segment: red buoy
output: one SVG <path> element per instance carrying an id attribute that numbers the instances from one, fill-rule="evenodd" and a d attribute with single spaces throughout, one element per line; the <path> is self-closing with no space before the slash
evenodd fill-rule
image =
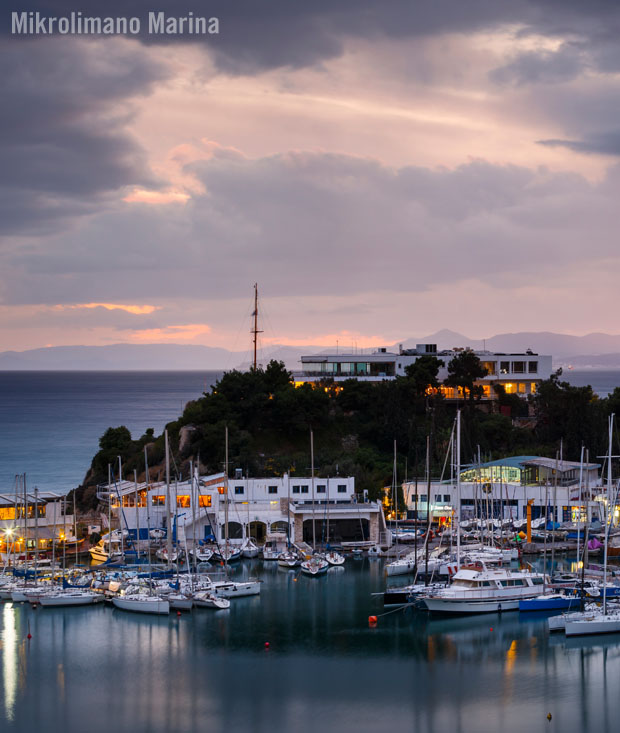
<path id="1" fill-rule="evenodd" d="M 29 632 L 27 635 L 28 640 L 29 639 L 33 638 L 32 637 L 32 636 Z"/>
<path id="2" fill-rule="evenodd" d="M 376 626 L 378 621 L 377 616 L 369 616 L 368 618 L 368 622 L 369 626 L 373 627 Z"/>
<path id="3" fill-rule="evenodd" d="M 181 615 L 181 611 L 179 610 L 177 610 L 177 616 L 180 617 Z"/>
<path id="4" fill-rule="evenodd" d="M 270 647 L 270 642 L 265 642 L 264 647 L 265 645 L 265 649 L 269 649 Z"/>

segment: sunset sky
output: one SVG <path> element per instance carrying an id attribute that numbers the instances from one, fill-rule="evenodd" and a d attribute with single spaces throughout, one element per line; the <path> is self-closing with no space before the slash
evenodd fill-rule
<path id="1" fill-rule="evenodd" d="M 58 16 L 78 9 L 93 16 L 146 16 L 153 9 L 220 17 L 219 36 L 13 37 L 10 32 L 10 8 L 5 9 L 0 40 L 2 103 L 0 146 L 0 351 L 69 344 L 186 343 L 241 349 L 247 342 L 253 283 L 258 282 L 266 314 L 264 343 L 377 345 L 448 328 L 478 339 L 506 331 L 619 332 L 620 90 L 620 4 L 615 0 L 356 0 L 201 0 L 153 3 L 142 0 L 34 1 L 20 8 Z"/>

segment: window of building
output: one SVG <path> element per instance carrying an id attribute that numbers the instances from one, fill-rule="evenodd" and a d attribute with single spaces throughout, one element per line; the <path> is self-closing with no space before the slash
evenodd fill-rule
<path id="1" fill-rule="evenodd" d="M 435 502 L 437 503 L 441 503 L 442 499 L 442 495 L 440 494 L 436 494 L 435 497 Z"/>
<path id="2" fill-rule="evenodd" d="M 526 392 L 526 384 L 524 383 L 519 383 L 518 386 L 518 392 L 521 394 L 525 394 Z"/>
<path id="3" fill-rule="evenodd" d="M 319 493 L 326 493 L 326 485 L 317 485 L 316 488 L 316 492 Z"/>
<path id="4" fill-rule="evenodd" d="M 487 375 L 495 375 L 496 373 L 497 362 L 493 361 L 483 361 L 482 360 L 481 365 L 487 371 Z"/>
<path id="5" fill-rule="evenodd" d="M 211 495 L 200 495 L 199 498 L 199 507 L 207 508 L 212 506 L 212 499 Z"/>
<path id="6" fill-rule="evenodd" d="M 276 486 L 269 486 L 268 489 L 268 493 L 271 494 L 277 494 L 278 490 L 278 487 Z"/>
<path id="7" fill-rule="evenodd" d="M 180 508 L 190 508 L 190 496 L 188 495 L 179 495 L 176 497 L 177 501 L 177 507 Z"/>
<path id="8" fill-rule="evenodd" d="M 338 493 L 346 493 L 347 491 L 347 485 L 338 485 L 337 489 Z"/>
<path id="9" fill-rule="evenodd" d="M 505 383 L 503 384 L 506 394 L 514 394 L 516 391 L 516 385 L 513 383 Z"/>
<path id="10" fill-rule="evenodd" d="M 536 393 L 536 384 L 535 382 L 531 382 L 530 387 L 530 391 L 532 394 Z"/>
<path id="11" fill-rule="evenodd" d="M 506 361 L 501 361 L 500 364 L 500 374 L 508 374 L 510 371 L 510 362 Z"/>
<path id="12" fill-rule="evenodd" d="M 16 517 L 16 513 L 14 505 L 13 507 L 0 507 L 0 520 L 14 520 Z"/>
<path id="13" fill-rule="evenodd" d="M 488 384 L 483 384 L 482 387 L 483 392 L 483 396 L 486 398 L 490 398 L 491 396 L 491 386 Z"/>
<path id="14" fill-rule="evenodd" d="M 420 502 L 425 503 L 427 502 L 427 494 L 421 494 L 420 497 Z"/>
<path id="15" fill-rule="evenodd" d="M 536 361 L 532 361 L 528 362 L 528 373 L 532 374 L 536 374 L 538 370 L 538 362 Z"/>
<path id="16" fill-rule="evenodd" d="M 244 487 L 242 486 L 235 486 L 235 495 L 243 495 L 244 493 Z"/>
<path id="17" fill-rule="evenodd" d="M 512 369 L 513 373 L 517 374 L 521 374 L 525 373 L 525 365 L 526 363 L 522 361 L 515 361 L 512 365 Z"/>
<path id="18" fill-rule="evenodd" d="M 443 497 L 444 503 L 450 503 L 451 499 L 451 496 L 449 495 L 444 495 Z"/>
<path id="19" fill-rule="evenodd" d="M 302 488 L 298 485 L 293 485 L 292 489 L 292 493 L 297 494 L 299 494 L 301 489 Z"/>
<path id="20" fill-rule="evenodd" d="M 342 362 L 340 365 L 340 372 L 343 374 L 349 374 L 353 372 L 354 372 L 354 364 L 352 363 L 346 362 Z"/>
<path id="21" fill-rule="evenodd" d="M 165 496 L 163 495 L 153 495 L 152 498 L 152 506 L 165 506 Z"/>
<path id="22" fill-rule="evenodd" d="M 309 494 L 309 488 L 307 485 L 303 485 L 302 487 L 301 485 L 301 493 L 307 494 L 308 492 Z"/>

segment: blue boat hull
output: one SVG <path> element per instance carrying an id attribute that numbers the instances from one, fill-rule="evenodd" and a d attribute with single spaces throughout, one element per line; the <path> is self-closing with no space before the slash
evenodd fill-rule
<path id="1" fill-rule="evenodd" d="M 579 597 L 575 596 L 565 596 L 567 597 L 538 599 L 524 599 L 519 602 L 519 611 L 549 611 L 573 609 L 579 608 L 581 602 Z"/>

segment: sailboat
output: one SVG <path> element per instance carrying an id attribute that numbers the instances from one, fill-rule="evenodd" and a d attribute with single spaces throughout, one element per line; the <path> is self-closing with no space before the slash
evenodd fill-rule
<path id="1" fill-rule="evenodd" d="M 567 637 L 603 634 L 620 632 L 620 609 L 610 611 L 607 599 L 607 570 L 609 535 L 613 514 L 610 514 L 610 505 L 615 508 L 618 492 L 618 486 L 612 494 L 612 469 L 611 465 L 612 455 L 613 428 L 615 414 L 609 416 L 609 450 L 607 460 L 607 487 L 605 507 L 605 530 L 603 578 L 603 602 L 602 607 L 596 607 L 588 612 L 584 612 L 580 617 L 566 618 L 564 625 L 564 630 Z"/>

